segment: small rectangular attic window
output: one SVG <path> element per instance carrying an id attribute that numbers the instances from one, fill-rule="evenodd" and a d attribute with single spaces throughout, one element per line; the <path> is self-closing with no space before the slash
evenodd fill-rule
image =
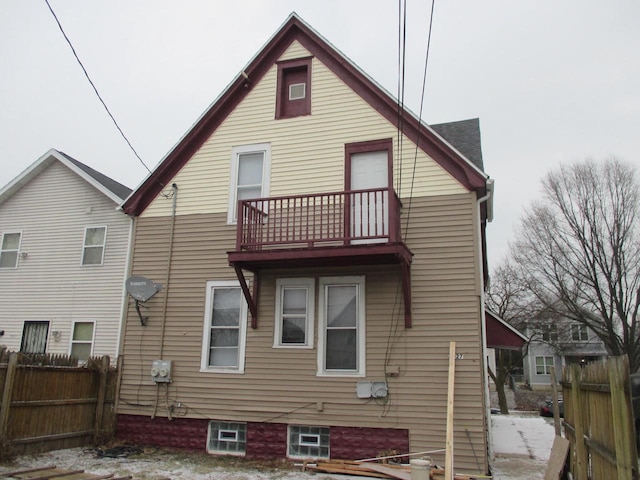
<path id="1" fill-rule="evenodd" d="M 277 91 L 276 98 L 276 119 L 287 118 L 311 114 L 311 58 L 305 58 L 286 61 L 278 62 Z"/>

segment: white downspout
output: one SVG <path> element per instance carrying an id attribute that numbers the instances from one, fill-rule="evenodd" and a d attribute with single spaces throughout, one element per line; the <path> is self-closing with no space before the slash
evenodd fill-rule
<path id="1" fill-rule="evenodd" d="M 485 276 L 483 259 L 481 223 L 479 220 L 477 224 L 478 252 L 478 258 L 481 288 L 480 289 L 480 304 L 481 326 L 483 369 L 483 382 L 485 401 L 485 416 L 487 423 L 487 441 L 488 461 L 491 462 L 493 458 L 492 443 L 491 412 L 491 402 L 488 377 L 486 330 L 485 303 L 485 289 L 484 280 Z M 494 179 L 487 179 L 486 184 L 486 195 L 476 200 L 477 218 L 481 220 L 481 204 L 487 201 L 487 222 L 491 222 L 493 218 L 493 203 L 494 183 Z"/>

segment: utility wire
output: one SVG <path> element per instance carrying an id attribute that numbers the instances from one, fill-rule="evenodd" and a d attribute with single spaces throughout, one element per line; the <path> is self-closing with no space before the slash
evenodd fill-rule
<path id="1" fill-rule="evenodd" d="M 414 157 L 411 183 L 405 228 L 405 238 L 407 237 L 411 210 L 412 197 L 415 180 L 417 160 L 420 140 L 420 130 L 422 123 L 422 117 L 424 104 L 424 100 L 426 88 L 427 70 L 431 39 L 433 21 L 435 2 L 435 0 L 432 0 L 427 43 L 424 66 L 422 85 L 420 107 L 418 117 L 418 134 L 416 140 L 416 145 Z"/>
<path id="2" fill-rule="evenodd" d="M 398 0 L 398 84 L 397 89 L 398 131 L 397 154 L 399 168 L 397 186 L 398 195 L 401 196 L 402 178 L 402 162 L 403 142 L 404 120 L 404 103 L 405 81 L 406 38 L 406 0 Z"/>
<path id="3" fill-rule="evenodd" d="M 82 69 L 86 78 L 89 82 L 98 98 L 121 135 L 137 158 L 149 173 L 152 173 L 148 166 L 143 161 L 122 130 L 95 86 L 71 42 L 64 30 L 60 22 L 52 8 L 48 0 L 45 1 L 60 30 L 71 49 L 78 63 Z"/>

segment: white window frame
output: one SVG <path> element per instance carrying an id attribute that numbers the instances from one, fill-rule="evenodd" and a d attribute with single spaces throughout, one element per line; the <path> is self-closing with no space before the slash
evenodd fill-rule
<path id="1" fill-rule="evenodd" d="M 571 323 L 571 335 L 572 341 L 579 342 L 585 342 L 589 340 L 588 328 L 585 324 L 577 323 Z"/>
<path id="2" fill-rule="evenodd" d="M 365 317 L 366 307 L 365 284 L 365 276 L 346 276 L 342 277 L 320 277 L 319 282 L 318 305 L 318 333 L 317 376 L 336 377 L 364 377 L 366 373 L 366 321 Z M 357 303 L 356 310 L 358 317 L 356 321 L 357 346 L 356 359 L 356 369 L 352 370 L 330 370 L 325 368 L 325 353 L 327 324 L 326 315 L 326 292 L 328 287 L 337 285 L 353 285 L 357 287 L 356 292 L 356 299 Z"/>
<path id="3" fill-rule="evenodd" d="M 83 240 L 83 245 L 81 257 L 80 262 L 81 266 L 86 267 L 91 267 L 100 266 L 104 264 L 104 259 L 106 248 L 106 244 L 108 231 L 108 227 L 105 225 L 92 225 L 85 227 L 84 231 Z M 87 233 L 89 229 L 98 229 L 100 228 L 104 229 L 104 235 L 103 242 L 101 246 L 102 252 L 100 263 L 90 264 L 84 264 L 85 252 L 86 248 L 95 248 L 100 245 L 87 245 Z"/>
<path id="4" fill-rule="evenodd" d="M 238 280 L 227 280 L 225 281 L 207 281 L 206 286 L 206 293 L 204 323 L 202 342 L 201 363 L 200 372 L 224 373 L 235 373 L 239 374 L 244 373 L 245 361 L 246 337 L 248 310 L 247 305 Z M 239 325 L 238 346 L 238 366 L 229 367 L 219 366 L 210 366 L 208 363 L 210 348 L 210 333 L 212 321 L 213 293 L 216 288 L 237 288 L 241 297 Z"/>
<path id="5" fill-rule="evenodd" d="M 73 347 L 76 344 L 90 344 L 91 348 L 90 347 L 89 359 L 93 354 L 95 344 L 96 328 L 96 322 L 93 320 L 77 320 L 72 322 L 70 334 L 68 355 L 71 356 Z M 84 323 L 89 324 L 89 323 L 93 325 L 92 332 L 92 337 L 90 341 L 84 340 L 74 340 L 74 336 L 75 330 L 77 324 L 82 324 Z M 86 363 L 86 361 L 78 359 L 80 363 Z"/>
<path id="6" fill-rule="evenodd" d="M 550 375 L 550 367 L 555 366 L 555 360 L 553 356 L 545 355 L 539 355 L 534 357 L 536 375 Z M 541 365 L 544 369 L 544 373 L 538 373 L 538 359 L 542 357 L 542 365 Z M 547 363 L 547 359 L 551 358 L 551 363 Z"/>
<path id="7" fill-rule="evenodd" d="M 22 237 L 22 231 L 9 231 L 7 232 L 3 232 L 2 235 L 0 247 L 0 257 L 5 253 L 11 253 L 16 252 L 16 258 L 15 265 L 6 267 L 0 267 L 2 269 L 18 269 L 21 247 Z M 5 242 L 6 236 L 10 235 L 14 235 L 17 234 L 20 236 L 17 249 L 5 249 Z"/>
<path id="8" fill-rule="evenodd" d="M 262 185 L 260 198 L 265 198 L 269 196 L 270 186 L 271 148 L 269 143 L 254 144 L 238 146 L 232 148 L 230 172 L 228 213 L 227 224 L 237 224 L 237 200 L 239 165 L 238 166 L 240 155 L 244 154 L 257 153 L 262 152 L 264 156 L 263 159 Z"/>
<path id="9" fill-rule="evenodd" d="M 280 348 L 309 349 L 314 347 L 314 334 L 315 292 L 315 278 L 282 278 L 276 280 L 275 318 L 274 337 L 273 348 Z M 306 289 L 307 293 L 305 332 L 305 342 L 295 344 L 282 342 L 283 298 L 284 292 L 287 288 Z"/>
<path id="10" fill-rule="evenodd" d="M 305 99 L 306 97 L 306 82 L 302 82 L 298 83 L 292 84 L 289 85 L 288 97 L 288 101 Z M 295 87 L 299 87 L 302 86 L 302 91 L 300 96 L 293 96 L 293 92 L 295 91 Z"/>
<path id="11" fill-rule="evenodd" d="M 246 456 L 246 450 L 247 424 L 243 422 L 231 422 L 215 420 L 211 420 L 208 425 L 207 440 L 206 448 L 208 453 L 229 455 L 236 456 Z M 244 443 L 244 449 L 236 450 L 224 450 L 211 448 L 213 433 L 216 429 L 218 430 L 216 438 L 216 441 L 231 443 L 239 445 Z M 244 441 L 239 438 L 240 429 L 222 428 L 219 427 L 224 424 L 229 425 L 235 425 L 244 430 Z M 221 438 L 223 433 L 235 433 L 234 438 Z"/>

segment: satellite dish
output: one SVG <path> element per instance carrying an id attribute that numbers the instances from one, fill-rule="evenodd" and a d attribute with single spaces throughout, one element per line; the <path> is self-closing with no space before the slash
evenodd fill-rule
<path id="1" fill-rule="evenodd" d="M 155 295 L 158 292 L 162 289 L 162 285 L 155 283 L 143 276 L 131 276 L 126 280 L 125 285 L 127 291 L 136 301 L 145 302 Z"/>

